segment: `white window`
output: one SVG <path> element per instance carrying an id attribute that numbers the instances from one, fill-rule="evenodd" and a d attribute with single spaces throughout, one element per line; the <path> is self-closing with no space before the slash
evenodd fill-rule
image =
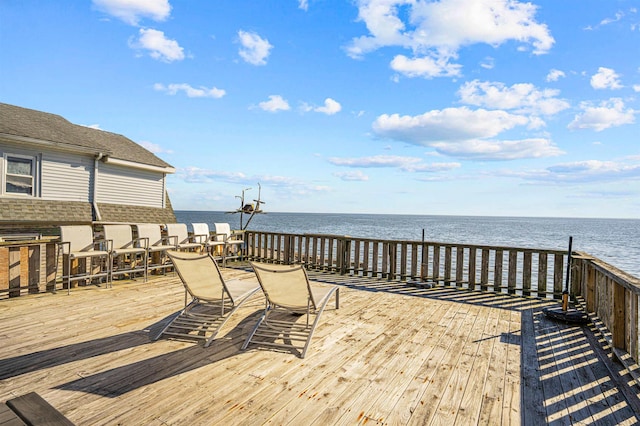
<path id="1" fill-rule="evenodd" d="M 36 196 L 36 180 L 37 174 L 36 157 L 10 154 L 4 154 L 4 184 L 3 193 L 6 195 L 19 195 Z"/>

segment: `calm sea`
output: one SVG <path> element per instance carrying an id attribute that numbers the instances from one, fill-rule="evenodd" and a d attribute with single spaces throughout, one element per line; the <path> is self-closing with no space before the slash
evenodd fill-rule
<path id="1" fill-rule="evenodd" d="M 367 238 L 411 240 L 421 241 L 423 234 L 426 241 L 469 244 L 564 250 L 568 248 L 569 235 L 573 237 L 573 249 L 591 254 L 635 276 L 640 278 L 640 219 L 600 219 L 447 216 L 411 215 L 345 214 L 283 213 L 268 213 L 254 216 L 247 229 L 288 233 L 313 233 L 343 235 Z M 176 210 L 177 221 L 188 224 L 202 222 L 208 223 L 212 229 L 215 222 L 228 222 L 233 229 L 240 229 L 240 215 L 221 212 L 191 211 Z M 248 215 L 244 215 L 245 224 Z"/>

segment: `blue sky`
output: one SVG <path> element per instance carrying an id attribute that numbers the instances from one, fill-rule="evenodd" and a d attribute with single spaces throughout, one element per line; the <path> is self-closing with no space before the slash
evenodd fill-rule
<path id="1" fill-rule="evenodd" d="M 539 0 L 528 3 L 510 0 L 262 0 L 97 0 L 89 1 L 1 0 L 0 5 L 0 101 L 61 115 L 72 122 L 120 133 L 145 146 L 178 170 L 167 181 L 175 210 L 232 210 L 244 188 L 248 199 L 257 197 L 260 183 L 265 211 L 640 218 L 640 99 L 640 2 L 616 0 Z"/>

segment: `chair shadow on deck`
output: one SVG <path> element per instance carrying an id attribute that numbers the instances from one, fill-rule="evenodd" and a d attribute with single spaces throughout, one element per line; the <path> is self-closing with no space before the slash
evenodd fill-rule
<path id="1" fill-rule="evenodd" d="M 8 379 L 37 371 L 87 359 L 147 345 L 157 344 L 152 340 L 166 324 L 180 313 L 176 312 L 143 329 L 107 337 L 39 351 L 8 358 L 0 359 L 0 380 Z M 254 314 L 242 320 L 251 322 L 262 312 L 258 310 Z M 199 350 L 203 351 L 202 345 L 198 345 Z M 197 342 L 197 338 L 191 341 Z"/>
<path id="2" fill-rule="evenodd" d="M 104 397 L 115 398 L 142 387 L 206 366 L 216 363 L 237 355 L 241 353 L 240 349 L 247 331 L 261 314 L 262 310 L 256 310 L 242 319 L 234 328 L 224 332 L 215 339 L 210 347 L 206 348 L 200 343 L 180 349 L 110 369 L 56 386 L 55 389 L 68 390 L 96 394 Z M 169 339 L 182 341 L 186 338 L 174 338 Z M 153 327 L 161 327 L 162 323 L 156 323 Z M 158 342 L 149 342 L 153 345 L 158 345 Z"/>
<path id="3" fill-rule="evenodd" d="M 54 367 L 81 360 L 129 349 L 151 343 L 147 331 L 140 330 L 112 336 L 35 352 L 8 358 L 0 359 L 0 380 L 11 378 L 36 371 Z"/>
<path id="4" fill-rule="evenodd" d="M 214 340 L 210 348 L 204 348 L 199 344 L 104 371 L 75 380 L 55 387 L 57 389 L 76 391 L 95 394 L 106 397 L 113 398 L 120 396 L 134 390 L 169 378 L 180 374 L 219 362 L 242 353 L 241 347 L 248 331 L 262 314 L 264 310 L 260 309 L 244 317 L 235 327 Z M 295 348 L 285 349 L 269 345 L 269 338 L 261 341 L 254 341 L 254 345 L 263 350 L 299 355 L 299 349 Z M 161 327 L 163 323 L 156 323 L 153 327 Z M 185 338 L 170 338 L 174 340 L 185 340 Z M 170 320 L 169 316 L 163 322 Z"/>

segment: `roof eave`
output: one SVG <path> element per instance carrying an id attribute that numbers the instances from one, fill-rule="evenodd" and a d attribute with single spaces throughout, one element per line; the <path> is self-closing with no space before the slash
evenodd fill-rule
<path id="1" fill-rule="evenodd" d="M 167 174 L 172 174 L 176 171 L 174 167 L 163 167 L 129 161 L 115 158 L 107 156 L 103 161 L 107 164 L 110 164 L 136 168 L 149 171 L 159 172 Z"/>

